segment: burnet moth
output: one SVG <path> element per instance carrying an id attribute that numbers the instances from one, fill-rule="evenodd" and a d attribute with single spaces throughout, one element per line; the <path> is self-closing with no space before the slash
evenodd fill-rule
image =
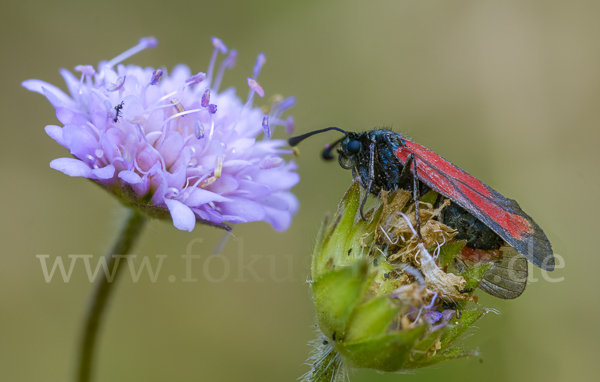
<path id="1" fill-rule="evenodd" d="M 418 200 L 419 194 L 431 189 L 451 200 L 452 204 L 444 210 L 443 223 L 458 231 L 458 239 L 467 241 L 466 247 L 476 250 L 491 250 L 500 248 L 505 242 L 516 250 L 512 260 L 518 259 L 520 254 L 540 268 L 551 271 L 555 263 L 551 245 L 541 228 L 520 207 L 516 201 L 505 197 L 482 182 L 430 150 L 388 129 L 377 129 L 362 133 L 348 132 L 336 127 L 329 127 L 289 139 L 289 145 L 294 146 L 310 136 L 332 130 L 340 131 L 344 136 L 327 147 L 323 152 L 323 159 L 332 159 L 331 151 L 338 145 L 339 163 L 342 168 L 352 170 L 353 177 L 358 179 L 367 192 L 361 204 L 360 213 L 364 219 L 363 208 L 369 193 L 378 196 L 382 190 L 389 191 L 400 189 L 412 191 L 414 200 Z M 485 290 L 502 298 L 513 298 L 519 295 L 526 285 L 526 280 L 520 280 L 516 285 L 507 287 L 503 282 L 497 282 L 492 284 L 509 291 L 497 290 Z M 525 276 L 527 271 L 526 262 L 523 260 Z M 517 261 L 517 265 L 522 271 L 523 265 Z M 420 214 L 416 213 L 418 227 Z"/>

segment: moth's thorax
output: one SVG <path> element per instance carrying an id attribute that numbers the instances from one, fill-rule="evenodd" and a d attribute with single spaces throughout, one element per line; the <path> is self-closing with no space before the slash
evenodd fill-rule
<path id="1" fill-rule="evenodd" d="M 370 170 L 371 154 L 371 145 L 374 144 L 373 172 L 373 184 L 370 192 L 376 195 L 382 190 L 388 191 L 397 189 L 397 181 L 403 167 L 394 152 L 401 147 L 403 143 L 403 138 L 398 134 L 390 130 L 384 129 L 380 129 L 367 132 L 359 133 L 349 133 L 342 142 L 338 151 L 340 155 L 339 159 L 341 166 L 348 169 L 352 168 L 354 177 L 359 179 L 362 185 L 366 188 L 371 178 Z M 357 141 L 361 143 L 360 150 L 354 154 L 348 149 L 352 141 Z"/>

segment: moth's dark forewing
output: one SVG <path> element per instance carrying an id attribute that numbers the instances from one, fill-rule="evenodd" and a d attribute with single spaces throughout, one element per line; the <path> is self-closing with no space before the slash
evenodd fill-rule
<path id="1" fill-rule="evenodd" d="M 497 204 L 507 211 L 527 219 L 531 229 L 522 232 L 522 238 L 517 238 L 504 230 L 497 222 L 493 220 L 493 216 L 489 216 L 483 211 L 480 212 L 480 219 L 491 228 L 509 244 L 517 250 L 523 256 L 537 266 L 545 270 L 550 271 L 554 270 L 555 262 L 551 245 L 544 232 L 534 220 L 521 209 L 518 203 L 514 200 L 506 198 L 496 191 L 486 185 L 491 193 L 498 202 Z"/>
<path id="2" fill-rule="evenodd" d="M 479 284 L 479 288 L 492 296 L 504 299 L 513 299 L 519 297 L 526 288 L 528 275 L 528 266 L 527 259 L 518 253 L 516 249 L 509 247 L 502 247 L 502 259 L 497 261 L 487 273 Z"/>
<path id="3" fill-rule="evenodd" d="M 416 158 L 418 178 L 437 192 L 461 206 L 480 220 L 535 265 L 546 270 L 554 270 L 554 259 L 551 246 L 546 236 L 542 230 L 520 207 L 516 201 L 505 197 L 482 182 L 438 155 L 422 146 L 405 139 L 405 145 L 395 151 L 400 163 L 404 164 L 408 155 L 412 153 Z"/>

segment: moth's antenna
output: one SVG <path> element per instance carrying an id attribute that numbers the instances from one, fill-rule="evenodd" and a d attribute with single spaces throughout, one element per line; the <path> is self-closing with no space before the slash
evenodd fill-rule
<path id="1" fill-rule="evenodd" d="M 316 134 L 317 134 L 332 130 L 336 130 L 346 135 L 349 133 L 337 127 L 329 127 L 324 129 L 314 131 L 295 137 L 289 138 L 288 142 L 291 147 L 295 146 L 305 139 Z"/>

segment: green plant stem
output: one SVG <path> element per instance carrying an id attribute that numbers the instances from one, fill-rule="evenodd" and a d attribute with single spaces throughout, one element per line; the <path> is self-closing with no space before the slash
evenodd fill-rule
<path id="1" fill-rule="evenodd" d="M 107 276 L 97 278 L 86 315 L 84 326 L 80 343 L 80 348 L 78 370 L 78 382 L 89 382 L 91 379 L 91 375 L 94 352 L 94 347 L 96 339 L 109 296 L 118 277 L 119 271 L 122 267 L 122 259 L 115 255 L 128 255 L 140 234 L 147 220 L 146 216 L 141 212 L 136 209 L 132 209 L 118 237 L 111 250 L 106 256 L 107 268 L 108 272 L 113 272 L 112 279 Z"/>

